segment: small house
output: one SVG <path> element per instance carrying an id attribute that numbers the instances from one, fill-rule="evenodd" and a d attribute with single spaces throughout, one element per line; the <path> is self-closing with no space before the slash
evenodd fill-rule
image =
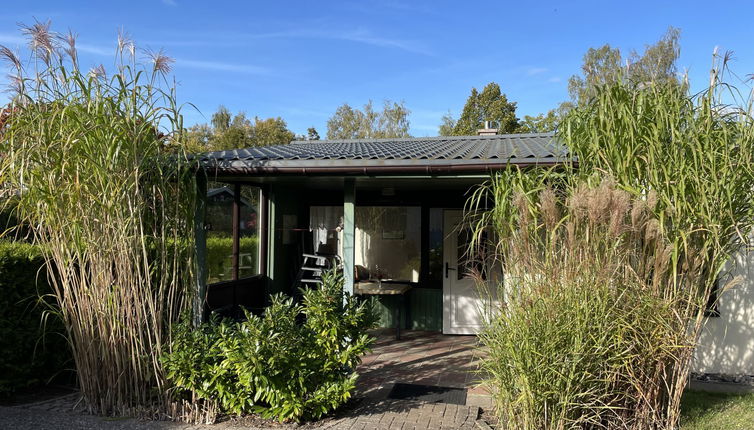
<path id="1" fill-rule="evenodd" d="M 473 334 L 479 329 L 481 304 L 473 281 L 468 276 L 463 249 L 469 235 L 462 225 L 462 210 L 471 190 L 488 179 L 490 174 L 513 165 L 523 167 L 550 167 L 568 160 L 567 150 L 550 134 L 524 134 L 496 135 L 494 130 L 481 130 L 478 136 L 306 141 L 295 141 L 290 144 L 205 153 L 202 160 L 209 189 L 222 190 L 234 202 L 230 206 L 211 197 L 205 200 L 207 217 L 200 241 L 207 241 L 206 261 L 210 308 L 232 304 L 261 309 L 268 294 L 279 292 L 293 294 L 305 282 L 316 282 L 316 269 L 329 261 L 343 267 L 346 289 L 352 293 L 378 296 L 383 325 L 442 332 L 448 334 Z M 256 202 L 257 223 L 253 230 L 241 229 L 244 202 Z M 231 226 L 220 230 L 213 226 Z"/>

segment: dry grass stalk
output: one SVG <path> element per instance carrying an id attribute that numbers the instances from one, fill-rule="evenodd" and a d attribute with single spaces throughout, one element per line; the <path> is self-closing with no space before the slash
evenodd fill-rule
<path id="1" fill-rule="evenodd" d="M 43 248 L 59 309 L 68 333 L 82 394 L 89 411 L 102 414 L 149 414 L 170 407 L 170 399 L 159 358 L 169 343 L 171 327 L 189 306 L 193 252 L 190 238 L 193 215 L 193 177 L 179 148 L 165 144 L 179 138 L 182 122 L 172 88 L 162 89 L 156 83 L 166 65 L 144 70 L 135 64 L 119 64 L 117 73 L 107 80 L 103 67 L 88 76 L 79 71 L 73 34 L 66 38 L 64 51 L 57 48 L 61 39 L 51 31 L 48 22 L 22 28 L 32 47 L 31 75 L 22 75 L 22 88 L 11 104 L 11 114 L 3 133 L 3 157 L 0 163 L 0 180 L 16 189 L 18 197 L 12 201 L 19 219 L 29 225 L 36 240 Z"/>
<path id="2" fill-rule="evenodd" d="M 743 246 L 754 225 L 754 136 L 753 99 L 732 106 L 723 104 L 725 100 L 746 100 L 723 80 L 728 60 L 727 56 L 712 69 L 710 89 L 691 97 L 685 85 L 651 84 L 638 90 L 619 83 L 598 89 L 592 103 L 574 110 L 562 125 L 561 136 L 579 160 L 578 169 L 515 171 L 503 172 L 476 193 L 469 202 L 477 229 L 493 229 L 499 239 L 493 248 L 499 250 L 506 277 L 506 305 L 491 323 L 487 346 L 498 346 L 503 360 L 486 362 L 501 387 L 498 409 L 521 428 L 568 428 L 572 425 L 589 428 L 676 428 L 679 419 L 680 403 L 710 293 L 722 269 Z M 559 346 L 537 338 L 535 328 L 590 356 L 595 363 L 623 363 L 622 370 L 596 380 L 579 378 L 583 371 L 568 373 L 574 363 L 584 363 Z M 600 355 L 600 350 L 579 350 L 581 333 L 592 333 L 589 341 L 610 351 L 624 339 L 600 336 L 625 330 L 641 349 L 626 348 L 627 356 Z M 564 215 L 554 232 L 551 219 L 539 212 L 551 206 L 549 188 L 565 191 L 558 204 Z M 537 363 L 539 367 L 520 366 L 518 374 L 510 363 Z M 595 317 L 604 323 L 603 329 L 591 332 Z M 571 316 L 571 320 L 558 320 L 556 309 Z M 571 393 L 573 397 L 547 397 L 556 392 Z M 551 305 L 548 311 L 536 305 L 543 301 Z M 517 345 L 523 354 L 505 346 Z M 588 299 L 591 309 L 581 306 Z M 494 201 L 492 209 L 481 211 Z"/>

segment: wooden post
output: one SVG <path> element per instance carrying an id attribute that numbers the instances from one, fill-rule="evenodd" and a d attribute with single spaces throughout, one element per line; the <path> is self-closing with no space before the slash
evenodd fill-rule
<path id="1" fill-rule="evenodd" d="M 272 186 L 267 189 L 267 228 L 268 234 L 266 242 L 267 250 L 266 254 L 267 276 L 270 283 L 270 287 L 275 287 L 273 291 L 281 291 L 281 286 L 275 282 L 278 271 L 276 271 L 277 257 L 276 229 L 277 207 L 277 195 L 275 186 Z"/>
<path id="2" fill-rule="evenodd" d="M 197 173 L 196 184 L 196 199 L 194 219 L 195 249 L 195 294 L 193 302 L 193 322 L 195 326 L 199 326 L 204 320 L 204 312 L 207 289 L 206 232 L 205 224 L 207 197 L 207 180 L 205 172 L 201 171 Z"/>
<path id="3" fill-rule="evenodd" d="M 258 271 L 260 275 L 266 276 L 268 272 L 267 258 L 268 254 L 268 237 L 269 233 L 268 210 L 268 185 L 261 185 L 260 188 L 259 198 L 258 217 L 257 219 L 259 240 L 258 241 Z"/>
<path id="4" fill-rule="evenodd" d="M 241 187 L 240 183 L 234 183 L 233 188 L 234 198 L 232 206 L 232 280 L 239 280 L 239 263 L 240 241 L 240 223 Z"/>
<path id="5" fill-rule="evenodd" d="M 343 249 L 344 290 L 352 295 L 354 291 L 355 241 L 355 196 L 356 192 L 355 185 L 355 180 L 347 177 L 344 181 L 344 212 Z"/>

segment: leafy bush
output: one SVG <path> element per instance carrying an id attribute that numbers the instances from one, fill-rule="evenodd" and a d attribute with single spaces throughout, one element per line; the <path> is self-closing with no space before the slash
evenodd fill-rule
<path id="1" fill-rule="evenodd" d="M 349 398 L 354 387 L 357 376 L 354 370 L 373 340 L 364 332 L 376 323 L 369 303 L 358 303 L 355 297 L 344 293 L 342 276 L 326 272 L 321 288 L 304 290 L 301 305 L 282 295 L 275 295 L 263 316 L 247 315 L 247 320 L 242 322 L 219 321 L 214 319 L 196 329 L 185 323 L 176 331 L 171 350 L 163 358 L 168 377 L 187 400 L 205 402 L 225 412 L 237 414 L 255 412 L 266 418 L 286 420 L 316 419 L 336 408 Z"/>
<path id="2" fill-rule="evenodd" d="M 52 377 L 56 376 L 70 360 L 70 352 L 64 338 L 54 331 L 64 332 L 62 325 L 55 314 L 47 314 L 48 303 L 40 301 L 40 297 L 51 293 L 44 268 L 44 261 L 38 248 L 28 243 L 0 241 L 0 310 L 0 351 L 0 396 L 8 395 L 19 389 L 45 383 Z"/>

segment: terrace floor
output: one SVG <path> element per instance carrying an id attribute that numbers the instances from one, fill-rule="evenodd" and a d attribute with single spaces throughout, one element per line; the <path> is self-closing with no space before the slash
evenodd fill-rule
<path id="1" fill-rule="evenodd" d="M 402 331 L 400 341 L 394 338 L 394 330 L 386 329 L 378 332 L 378 340 L 373 346 L 371 353 L 365 356 L 358 370 L 360 376 L 357 386 L 357 394 L 375 400 L 386 399 L 395 383 L 404 383 L 467 389 L 467 406 L 491 407 L 491 399 L 487 390 L 479 386 L 477 373 L 479 353 L 476 336 L 443 335 L 437 332 L 409 331 Z"/>
<path id="2" fill-rule="evenodd" d="M 306 425 L 269 423 L 265 428 L 291 429 L 296 428 L 310 428 L 318 430 L 364 430 L 368 429 L 389 430 L 397 429 L 428 430 L 472 430 L 488 427 L 482 410 L 491 406 L 491 399 L 487 392 L 476 384 L 478 360 L 477 338 L 473 336 L 445 336 L 436 332 L 403 331 L 401 340 L 394 340 L 394 329 L 377 332 L 378 339 L 371 353 L 365 357 L 358 369 L 360 376 L 355 395 L 361 398 L 355 404 L 332 417 Z M 29 404 L 10 407 L 0 406 L 0 428 L 29 429 L 45 428 L 56 429 L 83 428 L 117 430 L 126 429 L 163 430 L 211 430 L 259 428 L 257 421 L 247 424 L 242 417 L 210 426 L 185 424 L 172 422 L 99 417 L 84 414 L 80 408 L 80 394 L 76 392 L 60 397 Z M 466 405 L 431 403 L 406 399 L 388 399 L 391 390 L 396 383 L 405 383 L 466 389 Z"/>

